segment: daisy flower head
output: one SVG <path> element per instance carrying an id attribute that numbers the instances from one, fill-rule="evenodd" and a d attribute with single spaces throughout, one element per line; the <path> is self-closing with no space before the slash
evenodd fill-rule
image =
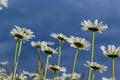
<path id="1" fill-rule="evenodd" d="M 56 54 L 58 52 L 56 50 L 52 48 L 45 45 L 41 47 L 41 50 L 48 55 Z"/>
<path id="2" fill-rule="evenodd" d="M 51 36 L 52 37 L 57 39 L 61 41 L 66 41 L 67 40 L 67 36 L 61 33 L 52 33 Z"/>
<path id="3" fill-rule="evenodd" d="M 102 46 L 100 47 L 104 55 L 108 57 L 115 58 L 120 57 L 120 47 L 117 47 L 117 48 L 113 45 L 108 45 L 108 49 L 105 48 L 105 46 Z"/>
<path id="4" fill-rule="evenodd" d="M 43 45 L 51 46 L 54 45 L 54 42 L 41 41 L 36 41 L 38 42 L 32 41 L 31 44 L 32 46 L 37 48 L 41 48 L 42 44 Z"/>
<path id="5" fill-rule="evenodd" d="M 36 36 L 34 34 L 30 29 L 24 28 L 19 27 L 21 26 L 16 26 L 15 24 L 15 28 L 13 28 L 10 33 L 10 34 L 16 38 L 14 39 L 17 39 L 29 41 L 29 39 L 31 39 Z"/>
<path id="6" fill-rule="evenodd" d="M 112 80 L 112 78 L 109 78 L 103 77 L 102 80 Z M 115 78 L 114 80 L 116 80 Z"/>
<path id="7" fill-rule="evenodd" d="M 48 69 L 50 69 L 54 71 L 66 72 L 66 68 L 65 67 L 61 67 L 57 65 L 54 64 L 54 65 L 49 64 L 48 67 Z"/>
<path id="8" fill-rule="evenodd" d="M 81 22 L 81 25 L 84 27 L 81 28 L 83 31 L 90 30 L 90 31 L 102 33 L 102 31 L 107 29 L 109 27 L 105 24 L 102 23 L 104 22 L 98 22 L 97 18 L 94 22 L 93 24 L 90 20 L 83 20 L 85 21 Z"/>
<path id="9" fill-rule="evenodd" d="M 38 42 L 32 41 L 31 44 L 32 47 L 41 48 L 41 42 L 39 40 Z"/>
<path id="10" fill-rule="evenodd" d="M 0 62 L 0 66 L 4 66 L 8 64 L 8 62 L 6 61 L 2 62 Z"/>
<path id="11" fill-rule="evenodd" d="M 92 69 L 96 71 L 99 71 L 101 74 L 102 72 L 107 70 L 107 66 L 104 66 L 99 64 L 95 62 L 91 62 L 87 61 L 87 64 L 84 64 L 84 66 L 89 67 Z"/>
<path id="12" fill-rule="evenodd" d="M 74 72 L 72 79 L 75 80 L 81 80 L 82 76 L 81 74 L 75 73 Z M 71 74 L 69 74 L 63 73 L 63 77 L 67 78 L 71 78 Z"/>
<path id="13" fill-rule="evenodd" d="M 39 77 L 39 74 L 37 73 L 29 73 L 29 77 L 36 78 L 34 77 Z"/>
<path id="14" fill-rule="evenodd" d="M 66 40 L 71 44 L 71 47 L 78 48 L 81 50 L 89 50 L 90 46 L 91 45 L 89 41 L 85 40 L 85 38 L 83 38 L 71 36 L 71 37 Z"/>
<path id="15" fill-rule="evenodd" d="M 0 0 L 0 10 L 2 10 L 2 8 L 1 6 L 9 7 L 7 6 L 8 2 L 7 1 L 9 0 Z"/>
<path id="16" fill-rule="evenodd" d="M 48 41 L 49 42 L 45 41 L 40 42 L 43 44 L 41 45 L 46 45 L 50 47 L 51 46 L 55 44 L 56 43 L 52 42 Z"/>

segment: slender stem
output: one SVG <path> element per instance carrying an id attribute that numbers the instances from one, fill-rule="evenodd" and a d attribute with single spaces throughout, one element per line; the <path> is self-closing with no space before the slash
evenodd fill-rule
<path id="1" fill-rule="evenodd" d="M 61 50 L 63 41 L 59 41 L 59 45 L 58 54 L 58 66 L 60 66 L 61 54 Z M 58 76 L 58 71 L 57 73 L 57 78 Z"/>
<path id="2" fill-rule="evenodd" d="M 24 41 L 20 40 L 20 44 L 18 54 L 18 60 L 16 61 L 18 61 L 21 53 L 22 43 Z"/>
<path id="3" fill-rule="evenodd" d="M 89 68 L 88 80 L 90 80 L 91 76 L 91 72 L 92 72 L 91 68 Z"/>
<path id="4" fill-rule="evenodd" d="M 92 62 L 94 58 L 94 42 L 95 34 L 96 33 L 92 32 L 92 49 L 91 53 L 90 62 Z M 89 68 L 88 80 L 90 80 L 91 76 L 91 69 Z"/>
<path id="5" fill-rule="evenodd" d="M 54 69 L 53 80 L 57 80 L 57 71 L 55 70 Z"/>
<path id="6" fill-rule="evenodd" d="M 114 58 L 112 58 L 112 80 L 114 80 Z"/>
<path id="7" fill-rule="evenodd" d="M 59 45 L 58 56 L 58 66 L 60 66 L 60 64 L 61 54 L 62 42 L 63 41 L 59 41 Z"/>
<path id="8" fill-rule="evenodd" d="M 53 73 L 53 80 L 55 80 L 55 70 Z"/>
<path id="9" fill-rule="evenodd" d="M 74 63 L 72 69 L 71 79 L 69 80 L 73 80 L 72 79 L 74 72 L 76 64 L 77 57 L 78 55 L 78 51 L 79 49 L 77 47 L 76 52 L 74 58 Z"/>
<path id="10" fill-rule="evenodd" d="M 96 71 L 95 69 L 92 76 L 92 80 L 94 80 L 95 75 Z"/>
<path id="11" fill-rule="evenodd" d="M 44 80 L 46 80 L 47 68 L 49 60 L 49 55 L 46 56 L 46 60 L 45 71 L 44 76 Z"/>
<path id="12" fill-rule="evenodd" d="M 17 56 L 18 50 L 19 46 L 18 48 L 19 43 L 19 39 L 17 39 L 16 43 L 16 47 L 14 55 L 14 66 L 17 60 Z"/>
<path id="13" fill-rule="evenodd" d="M 18 63 L 21 51 L 22 45 L 22 40 L 20 40 L 20 43 L 18 52 L 16 56 L 16 61 L 14 67 L 13 75 L 12 76 L 12 80 L 14 80 L 14 77 L 16 73 Z"/>
<path id="14" fill-rule="evenodd" d="M 90 62 L 92 62 L 94 58 L 94 40 L 95 34 L 96 33 L 92 32 L 92 51 L 91 55 Z"/>
<path id="15" fill-rule="evenodd" d="M 16 63 L 17 59 L 18 48 L 20 47 L 18 47 L 19 43 L 19 39 L 17 39 L 16 44 L 16 46 L 14 56 L 14 67 L 13 72 L 14 73 Z M 12 80 L 14 80 L 14 75 L 13 73 L 12 75 Z"/>
<path id="16" fill-rule="evenodd" d="M 38 74 L 39 72 L 39 77 L 41 77 L 41 57 L 40 52 L 40 48 L 37 48 L 38 52 L 38 72 L 39 70 Z"/>
<path id="17" fill-rule="evenodd" d="M 40 52 L 40 48 L 37 48 L 38 52 L 38 65 L 40 69 L 41 63 L 41 57 Z"/>

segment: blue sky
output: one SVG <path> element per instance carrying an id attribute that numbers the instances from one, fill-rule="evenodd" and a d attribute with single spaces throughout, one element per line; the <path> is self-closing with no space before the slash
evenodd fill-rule
<path id="1" fill-rule="evenodd" d="M 68 37 L 72 35 L 75 36 L 83 37 L 90 41 L 91 41 L 91 35 L 89 31 L 85 32 L 84 33 L 81 29 L 80 21 L 81 22 L 84 20 L 91 19 L 89 20 L 94 21 L 96 19 L 98 19 L 106 24 L 108 24 L 108 30 L 104 31 L 103 34 L 96 33 L 95 36 L 95 58 L 94 60 L 99 63 L 108 66 L 108 71 L 104 72 L 103 74 L 97 73 L 96 76 L 95 80 L 97 79 L 101 80 L 103 76 L 107 77 L 111 77 L 111 66 L 110 68 L 111 63 L 111 59 L 105 57 L 99 47 L 103 45 L 107 46 L 109 44 L 113 44 L 117 46 L 120 46 L 120 39 L 119 34 L 120 26 L 119 28 L 120 22 L 120 9 L 119 11 L 120 4 L 119 6 L 120 2 L 119 0 L 90 0 L 17 0 L 9 0 L 8 7 L 9 8 L 3 8 L 3 9 L 0 13 L 0 27 L 1 25 L 0 34 L 0 61 L 2 61 L 6 60 L 10 63 L 8 65 L 12 68 L 13 59 L 13 55 L 15 46 L 15 42 L 12 36 L 11 37 L 9 32 L 13 27 L 14 29 L 14 25 L 18 25 L 24 27 L 30 28 L 33 32 L 35 32 L 36 37 L 31 41 L 36 41 L 40 40 L 40 41 L 44 40 L 49 41 L 54 41 L 56 42 L 55 46 L 52 47 L 56 48 L 58 45 L 58 41 L 49 36 L 53 32 L 66 34 Z M 37 63 L 36 49 L 32 47 L 31 48 L 30 42 L 26 42 L 24 43 L 22 51 L 19 64 L 19 68 L 20 68 L 33 72 L 35 72 L 35 66 Z M 68 43 L 64 43 L 63 45 L 62 52 L 62 64 L 60 65 L 67 67 L 68 73 L 69 71 L 70 74 L 73 61 L 73 57 L 75 50 L 76 49 L 71 48 Z M 85 76 L 84 75 L 84 80 L 86 80 L 88 68 L 84 67 L 83 65 L 88 59 L 89 61 L 90 52 L 92 51 L 79 51 L 79 55 L 77 61 L 76 69 L 75 71 L 79 73 L 80 73 L 84 72 Z M 115 62 L 115 76 L 117 80 L 120 78 L 119 76 L 120 72 L 119 68 L 120 66 L 120 62 L 119 64 L 120 59 L 116 59 Z M 50 63 L 55 63 L 55 59 L 58 57 L 54 55 L 50 60 Z M 45 60 L 45 56 L 46 55 L 42 54 L 43 58 L 43 62 Z"/>

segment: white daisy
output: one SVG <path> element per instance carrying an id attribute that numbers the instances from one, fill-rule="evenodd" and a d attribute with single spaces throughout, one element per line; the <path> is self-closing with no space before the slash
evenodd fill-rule
<path id="1" fill-rule="evenodd" d="M 104 66 L 99 64 L 95 62 L 91 62 L 87 61 L 87 64 L 83 64 L 87 67 L 89 67 L 94 70 L 98 71 L 102 73 L 102 72 L 107 70 L 107 66 Z"/>
<path id="2" fill-rule="evenodd" d="M 36 78 L 34 77 L 39 77 L 39 74 L 37 73 L 29 73 L 29 77 Z"/>
<path id="3" fill-rule="evenodd" d="M 78 48 L 81 50 L 89 50 L 90 46 L 91 45 L 89 41 L 85 40 L 85 38 L 81 38 L 72 36 L 66 40 L 70 43 L 71 43 L 71 47 Z"/>
<path id="4" fill-rule="evenodd" d="M 52 33 L 51 35 L 52 37 L 57 39 L 61 41 L 66 41 L 67 40 L 67 36 L 63 35 L 65 34 L 59 33 Z"/>
<path id="5" fill-rule="evenodd" d="M 9 0 L 0 0 L 0 10 L 2 10 L 2 8 L 1 6 L 9 7 L 7 6 L 8 2 L 7 1 Z"/>
<path id="6" fill-rule="evenodd" d="M 102 80 L 112 80 L 112 78 L 109 78 L 103 77 Z M 115 78 L 114 80 L 116 80 Z"/>
<path id="7" fill-rule="evenodd" d="M 41 41 L 40 43 L 40 41 L 36 42 L 32 41 L 31 44 L 32 46 L 37 48 L 41 48 L 42 45 L 46 45 L 49 46 L 54 45 L 54 42 Z"/>
<path id="8" fill-rule="evenodd" d="M 66 68 L 65 67 L 61 67 L 57 65 L 54 64 L 54 65 L 49 64 L 48 67 L 48 69 L 50 69 L 54 71 L 66 72 Z"/>
<path id="9" fill-rule="evenodd" d="M 32 37 L 36 37 L 32 34 L 34 34 L 31 30 L 26 28 L 22 28 L 18 26 L 15 25 L 15 28 L 12 29 L 10 33 L 11 33 L 11 35 L 15 37 L 15 39 L 25 40 L 29 41 L 27 40 L 34 38 Z"/>
<path id="10" fill-rule="evenodd" d="M 4 66 L 8 64 L 8 62 L 6 61 L 2 62 L 0 62 L 0 66 Z"/>
<path id="11" fill-rule="evenodd" d="M 74 73 L 72 77 L 73 80 L 81 80 L 82 76 L 81 74 L 75 73 Z M 63 77 L 66 78 L 71 78 L 71 74 L 69 74 L 63 73 Z"/>
<path id="12" fill-rule="evenodd" d="M 115 57 L 120 57 L 120 47 L 117 47 L 117 48 L 113 45 L 108 45 L 108 49 L 105 48 L 105 46 L 102 46 L 100 47 L 103 52 L 104 55 L 108 57 L 117 58 Z"/>
<path id="13" fill-rule="evenodd" d="M 48 55 L 56 54 L 57 52 L 57 51 L 50 47 L 46 46 L 42 46 L 41 49 L 42 51 Z"/>
<path id="14" fill-rule="evenodd" d="M 97 18 L 94 22 L 93 24 L 90 20 L 86 21 L 88 20 L 83 20 L 85 21 L 81 22 L 82 27 L 83 25 L 82 30 L 87 31 L 85 30 L 90 30 L 90 31 L 102 33 L 102 31 L 107 29 L 109 27 L 106 25 L 102 23 L 104 22 L 98 22 Z"/>

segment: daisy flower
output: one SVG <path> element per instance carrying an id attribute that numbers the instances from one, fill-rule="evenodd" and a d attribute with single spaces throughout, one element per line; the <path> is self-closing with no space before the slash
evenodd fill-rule
<path id="1" fill-rule="evenodd" d="M 108 49 L 105 48 L 105 46 L 102 46 L 100 47 L 102 51 L 105 56 L 114 58 L 119 57 L 120 57 L 120 47 L 117 47 L 117 48 L 113 45 L 108 45 Z"/>
<path id="2" fill-rule="evenodd" d="M 61 67 L 57 65 L 54 64 L 54 65 L 49 64 L 48 67 L 48 69 L 50 69 L 54 71 L 66 72 L 66 68 L 65 67 Z"/>
<path id="3" fill-rule="evenodd" d="M 74 72 L 72 79 L 75 80 L 81 80 L 82 76 L 81 74 L 75 73 Z M 63 73 L 63 77 L 68 78 L 72 77 L 71 76 L 71 74 L 69 74 Z"/>
<path id="4" fill-rule="evenodd" d="M 107 70 L 107 66 L 104 66 L 99 64 L 95 62 L 91 62 L 87 61 L 87 64 L 83 64 L 87 67 L 91 67 L 90 68 L 96 71 L 98 71 L 102 73 L 102 72 Z"/>
<path id="5" fill-rule="evenodd" d="M 9 0 L 0 0 L 0 10 L 2 10 L 2 8 L 1 6 L 9 7 L 7 6 L 8 2 L 7 1 Z"/>
<path id="6" fill-rule="evenodd" d="M 15 37 L 15 39 L 25 40 L 28 41 L 28 40 L 34 38 L 32 37 L 36 37 L 32 34 L 34 34 L 31 30 L 26 28 L 22 28 L 18 26 L 15 25 L 15 28 L 12 29 L 10 33 L 11 35 Z"/>
<path id="7" fill-rule="evenodd" d="M 49 46 L 54 45 L 54 42 L 41 41 L 36 41 L 38 42 L 32 41 L 31 44 L 32 46 L 37 48 L 41 48 L 42 45 L 46 45 Z"/>
<path id="8" fill-rule="evenodd" d="M 52 48 L 44 45 L 44 46 L 41 47 L 41 49 L 46 55 L 46 62 L 45 67 L 47 67 L 49 63 L 49 58 L 52 54 L 56 54 L 57 53 L 56 50 L 55 50 Z M 47 68 L 45 68 L 44 79 L 45 80 L 46 80 Z"/>
<path id="9" fill-rule="evenodd" d="M 89 50 L 90 46 L 91 45 L 89 41 L 85 40 L 85 38 L 81 38 L 72 36 L 66 40 L 71 44 L 71 47 L 78 48 L 81 50 Z"/>
<path id="10" fill-rule="evenodd" d="M 83 31 L 90 30 L 90 31 L 102 33 L 102 31 L 107 29 L 109 27 L 106 25 L 102 23 L 104 22 L 98 22 L 97 18 L 94 22 L 93 24 L 90 20 L 85 20 L 82 22 L 81 23 L 82 27 L 83 25 L 82 29 Z"/>
<path id="11" fill-rule="evenodd" d="M 50 47 L 46 46 L 42 46 L 41 49 L 42 51 L 48 55 L 56 54 L 57 53 L 56 50 Z"/>
<path id="12" fill-rule="evenodd" d="M 109 78 L 103 77 L 102 80 L 112 80 L 112 78 Z M 115 78 L 114 80 L 116 80 Z"/>
<path id="13" fill-rule="evenodd" d="M 6 61 L 2 62 L 0 62 L 0 66 L 4 66 L 8 64 L 8 62 Z"/>
<path id="14" fill-rule="evenodd" d="M 52 37 L 57 39 L 61 41 L 66 41 L 67 40 L 67 36 L 63 35 L 65 34 L 59 33 L 52 33 L 51 36 Z"/>
<path id="15" fill-rule="evenodd" d="M 112 58 L 112 80 L 113 80 L 115 75 L 114 72 L 115 71 L 114 68 L 115 68 L 114 65 L 115 65 L 114 62 L 115 64 L 114 58 L 120 57 L 120 47 L 117 47 L 117 48 L 113 45 L 108 45 L 108 49 L 107 49 L 103 46 L 100 47 L 103 52 L 104 55 L 108 57 Z"/>

